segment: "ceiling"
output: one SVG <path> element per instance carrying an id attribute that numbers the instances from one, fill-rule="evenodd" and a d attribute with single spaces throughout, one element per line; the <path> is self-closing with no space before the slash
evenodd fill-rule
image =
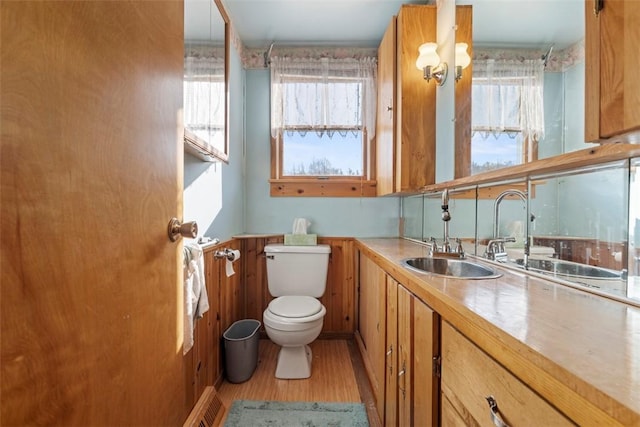
<path id="1" fill-rule="evenodd" d="M 397 13 L 402 4 L 423 4 L 428 2 L 413 0 L 223 0 L 224 5 L 242 42 L 249 47 L 257 48 L 268 47 L 273 41 L 276 45 L 307 45 L 377 47 L 392 16 Z M 584 30 L 584 0 L 458 0 L 455 4 L 472 4 L 474 8 L 474 46 L 479 47 L 512 47 L 521 46 L 535 48 L 545 48 L 552 44 L 560 49 L 583 38 Z"/>

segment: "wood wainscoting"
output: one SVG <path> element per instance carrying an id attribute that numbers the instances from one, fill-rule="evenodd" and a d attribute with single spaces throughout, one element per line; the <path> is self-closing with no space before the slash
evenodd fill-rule
<path id="1" fill-rule="evenodd" d="M 186 410 L 188 414 L 209 385 L 218 387 L 222 382 L 223 376 L 223 351 L 222 336 L 225 330 L 234 322 L 243 318 L 244 314 L 243 302 L 244 298 L 242 283 L 243 257 L 233 263 L 236 274 L 227 277 L 225 266 L 225 259 L 219 259 L 215 257 L 215 251 L 225 249 L 240 250 L 240 241 L 230 240 L 204 249 L 204 255 L 205 279 L 210 309 L 201 318 L 195 321 L 194 340 L 193 348 L 184 356 L 186 391 Z"/>
<path id="2" fill-rule="evenodd" d="M 324 295 L 320 300 L 327 310 L 324 321 L 321 337 L 352 337 L 355 330 L 356 294 L 354 271 L 353 245 L 354 239 L 349 237 L 318 237 L 318 243 L 330 245 L 331 249 L 327 281 L 327 287 Z M 268 291 L 266 269 L 266 259 L 264 255 L 264 246 L 273 243 L 282 243 L 284 239 L 283 235 L 273 235 L 269 236 L 242 236 L 237 238 L 241 243 L 244 273 L 242 279 L 245 302 L 244 300 L 245 317 L 262 320 L 263 312 L 267 307 L 272 298 Z"/>

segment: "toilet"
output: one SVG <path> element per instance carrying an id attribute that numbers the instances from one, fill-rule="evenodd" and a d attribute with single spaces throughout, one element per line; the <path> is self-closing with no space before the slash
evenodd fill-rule
<path id="1" fill-rule="evenodd" d="M 331 249 L 329 245 L 303 246 L 291 246 L 278 244 L 264 246 L 267 261 L 267 280 L 269 292 L 274 298 L 263 313 L 263 323 L 268 336 L 276 344 L 281 346 L 278 358 L 275 376 L 282 379 L 302 379 L 311 377 L 312 352 L 308 344 L 315 340 L 321 332 L 326 309 L 318 299 L 325 293 L 329 256 Z"/>

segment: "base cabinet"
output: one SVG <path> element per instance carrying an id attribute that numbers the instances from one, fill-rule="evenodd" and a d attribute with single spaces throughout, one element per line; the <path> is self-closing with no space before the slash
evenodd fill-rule
<path id="1" fill-rule="evenodd" d="M 430 308 L 383 270 L 371 259 L 361 254 L 359 269 L 359 334 L 361 341 L 361 350 L 376 402 L 376 408 L 380 419 L 385 426 L 427 426 L 438 425 L 438 412 L 439 382 L 433 371 L 433 358 L 438 354 L 439 316 Z"/>
<path id="2" fill-rule="evenodd" d="M 386 358 L 390 363 L 387 367 L 388 373 L 395 371 L 396 375 L 388 374 L 387 399 L 385 407 L 385 426 L 427 426 L 438 425 L 438 397 L 439 383 L 433 368 L 433 361 L 438 351 L 438 338 L 439 316 L 419 299 L 391 277 L 387 275 L 387 288 L 397 288 L 396 292 L 390 289 L 390 295 L 397 294 L 397 322 L 388 317 L 388 325 L 397 324 L 397 331 L 387 330 L 387 336 L 397 335 L 397 358 Z M 392 341 L 386 353 L 392 351 Z M 394 301 L 388 301 L 388 306 L 393 305 Z"/>
<path id="3" fill-rule="evenodd" d="M 508 426 L 575 426 L 570 420 L 499 364 L 446 322 L 442 322 L 441 338 L 442 362 L 441 375 L 442 427 L 468 425 L 489 427 L 502 424 L 494 419 L 501 420 Z M 489 397 L 493 398 L 497 405 L 492 414 L 488 401 Z"/>
<path id="4" fill-rule="evenodd" d="M 361 344 L 361 351 L 376 403 L 379 419 L 384 420 L 385 382 L 385 306 L 386 302 L 385 291 L 386 274 L 373 260 L 360 253 L 359 260 L 359 282 L 358 291 L 359 295 L 358 328 Z"/>

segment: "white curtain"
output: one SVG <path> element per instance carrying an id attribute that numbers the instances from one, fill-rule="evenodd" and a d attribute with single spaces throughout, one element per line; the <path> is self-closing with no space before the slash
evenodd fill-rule
<path id="1" fill-rule="evenodd" d="M 350 130 L 358 129 L 366 132 L 370 140 L 375 136 L 376 102 L 376 84 L 377 64 L 375 58 L 353 59 L 335 59 L 331 58 L 313 59 L 305 59 L 273 57 L 271 61 L 271 137 L 278 138 L 285 131 L 312 129 L 319 134 L 337 131 L 345 134 Z"/>
<path id="2" fill-rule="evenodd" d="M 538 141 L 544 137 L 544 107 L 543 102 L 544 80 L 544 65 L 542 60 L 538 59 L 509 60 L 493 59 L 474 60 L 472 94 L 472 128 L 474 132 L 479 132 L 485 137 L 505 132 L 509 134 L 521 133 L 524 138 Z"/>
<path id="3" fill-rule="evenodd" d="M 218 148 L 218 142 L 224 140 L 225 109 L 224 54 L 220 52 L 218 48 L 205 46 L 189 46 L 185 51 L 184 96 L 184 126 L 206 141 Z"/>

